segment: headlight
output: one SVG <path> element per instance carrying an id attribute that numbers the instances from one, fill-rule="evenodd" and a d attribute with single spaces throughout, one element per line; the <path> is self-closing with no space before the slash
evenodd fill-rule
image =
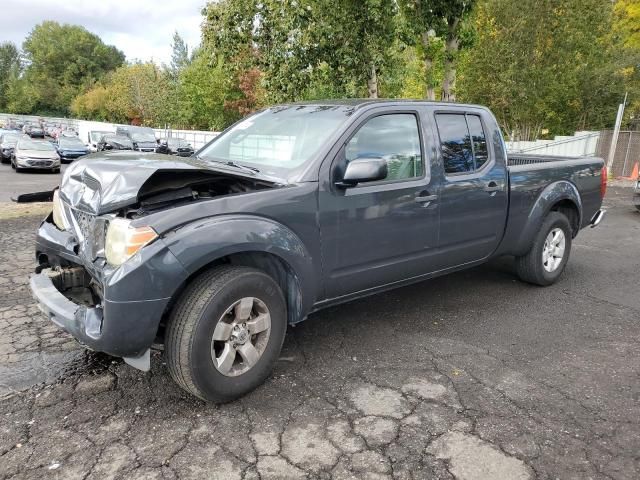
<path id="1" fill-rule="evenodd" d="M 59 197 L 59 190 L 55 189 L 53 196 L 53 221 L 56 226 L 61 230 L 66 230 L 67 228 L 62 211 L 62 206 L 61 201 Z"/>
<path id="2" fill-rule="evenodd" d="M 130 226 L 131 221 L 123 219 L 117 218 L 110 222 L 107 231 L 105 245 L 105 255 L 108 263 L 114 266 L 119 266 L 132 256 L 144 246 L 153 241 L 157 236 L 156 232 L 150 227 L 146 226 L 135 228 Z"/>

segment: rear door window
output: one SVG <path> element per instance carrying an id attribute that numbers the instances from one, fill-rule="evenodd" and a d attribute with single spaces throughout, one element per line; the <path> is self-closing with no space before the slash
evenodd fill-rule
<path id="1" fill-rule="evenodd" d="M 479 115 L 465 114 L 436 114 L 436 123 L 440 139 L 445 173 L 449 175 L 456 174 L 472 173 L 482 168 L 488 162 L 488 152 L 486 139 Z"/>

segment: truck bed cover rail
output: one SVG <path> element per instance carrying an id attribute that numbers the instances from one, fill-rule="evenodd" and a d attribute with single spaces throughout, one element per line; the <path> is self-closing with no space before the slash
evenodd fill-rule
<path id="1" fill-rule="evenodd" d="M 512 154 L 508 154 L 507 159 L 507 166 L 513 166 L 528 165 L 553 162 L 577 160 L 585 158 L 586 157 L 572 157 L 560 156 L 540 155 Z"/>

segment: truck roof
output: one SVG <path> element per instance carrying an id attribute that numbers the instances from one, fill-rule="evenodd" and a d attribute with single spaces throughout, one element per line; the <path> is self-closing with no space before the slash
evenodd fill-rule
<path id="1" fill-rule="evenodd" d="M 379 99 L 357 98 L 351 99 L 329 99 L 284 103 L 286 105 L 307 105 L 330 106 L 341 106 L 354 107 L 358 108 L 370 105 L 395 105 L 400 104 L 431 105 L 446 107 L 454 106 L 459 107 L 470 107 L 487 109 L 482 105 L 434 101 L 415 99 Z"/>

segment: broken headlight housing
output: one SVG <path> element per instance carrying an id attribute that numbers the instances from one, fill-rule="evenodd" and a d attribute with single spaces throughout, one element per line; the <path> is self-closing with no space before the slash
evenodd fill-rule
<path id="1" fill-rule="evenodd" d="M 107 261 L 110 265 L 117 266 L 121 265 L 143 247 L 156 239 L 158 235 L 152 228 L 147 226 L 137 227 L 132 227 L 130 219 L 116 218 L 109 222 L 105 243 L 105 256 Z"/>
<path id="2" fill-rule="evenodd" d="M 67 225 L 65 221 L 63 210 L 62 203 L 59 197 L 59 190 L 56 189 L 53 194 L 53 210 L 52 214 L 54 223 L 58 229 L 63 230 L 63 231 L 67 229 Z"/>

